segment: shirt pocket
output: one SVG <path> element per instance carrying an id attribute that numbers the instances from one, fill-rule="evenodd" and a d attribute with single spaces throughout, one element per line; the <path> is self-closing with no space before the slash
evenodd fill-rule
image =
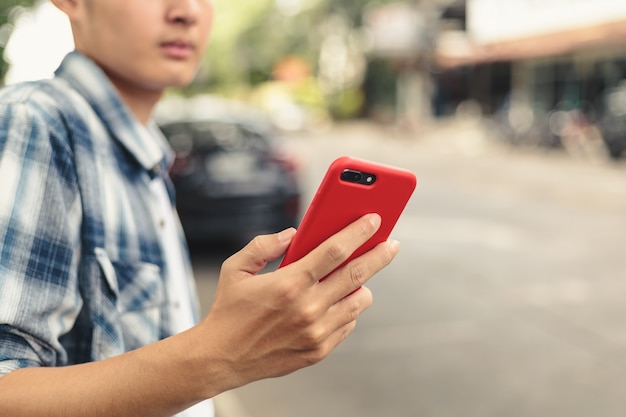
<path id="1" fill-rule="evenodd" d="M 126 351 L 135 349 L 159 340 L 161 333 L 161 324 L 163 317 L 163 310 L 166 305 L 164 283 L 160 273 L 160 269 L 157 265 L 143 262 L 113 261 L 103 248 L 96 248 L 96 257 L 104 278 L 114 297 L 121 327 Z"/>

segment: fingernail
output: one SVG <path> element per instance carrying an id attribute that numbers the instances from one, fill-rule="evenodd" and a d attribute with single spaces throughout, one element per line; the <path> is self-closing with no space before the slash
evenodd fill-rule
<path id="1" fill-rule="evenodd" d="M 370 222 L 374 227 L 374 228 L 378 229 L 381 223 L 381 216 L 375 213 L 373 213 L 368 216 L 369 223 Z"/>
<path id="2" fill-rule="evenodd" d="M 400 247 L 400 245 L 399 241 L 392 239 L 388 239 L 388 243 L 389 243 L 393 250 L 398 251 Z"/>

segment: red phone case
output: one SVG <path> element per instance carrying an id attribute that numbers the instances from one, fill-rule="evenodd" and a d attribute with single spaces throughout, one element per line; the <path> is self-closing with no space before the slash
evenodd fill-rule
<path id="1" fill-rule="evenodd" d="M 328 238 L 362 216 L 368 213 L 378 213 L 382 219 L 381 226 L 375 235 L 353 253 L 346 262 L 366 252 L 387 239 L 405 207 L 417 184 L 417 180 L 414 174 L 407 170 L 361 159 L 345 156 L 337 159 L 331 164 L 302 220 L 297 232 L 280 265 L 282 267 L 300 259 Z M 340 178 L 344 170 L 353 170 L 374 175 L 376 179 L 371 184 L 347 182 Z"/>

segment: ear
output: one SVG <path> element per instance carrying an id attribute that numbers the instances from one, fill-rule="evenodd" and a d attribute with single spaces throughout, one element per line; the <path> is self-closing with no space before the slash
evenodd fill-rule
<path id="1" fill-rule="evenodd" d="M 79 9 L 81 5 L 81 0 L 50 0 L 57 8 L 63 12 L 70 18 L 74 17 Z"/>

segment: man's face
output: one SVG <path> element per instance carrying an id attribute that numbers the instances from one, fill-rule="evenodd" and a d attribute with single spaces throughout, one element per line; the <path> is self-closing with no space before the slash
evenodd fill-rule
<path id="1" fill-rule="evenodd" d="M 170 86 L 180 86 L 188 84 L 194 77 L 207 43 L 211 26 L 213 13 L 212 0 L 76 0 L 79 5 L 72 17 L 76 48 L 96 61 L 116 84 L 122 84 L 124 88 L 159 91 Z"/>

